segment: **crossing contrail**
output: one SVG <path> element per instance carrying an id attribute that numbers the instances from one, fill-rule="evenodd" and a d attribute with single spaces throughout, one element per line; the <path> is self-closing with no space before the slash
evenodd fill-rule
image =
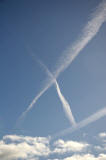
<path id="1" fill-rule="evenodd" d="M 51 139 L 54 139 L 59 137 L 62 136 L 69 134 L 70 134 L 75 131 L 86 126 L 91 123 L 92 123 L 105 116 L 106 116 L 106 107 L 104 107 L 104 108 L 91 115 L 87 118 L 81 121 L 74 126 L 70 128 L 69 128 L 57 133 L 52 136 L 51 135 Z"/>
<path id="2" fill-rule="evenodd" d="M 60 89 L 59 85 L 57 81 L 52 74 L 48 69 L 46 66 L 47 65 L 45 65 L 40 61 L 39 60 L 40 65 L 44 68 L 45 71 L 52 80 L 53 78 L 54 83 L 56 87 L 57 92 L 61 102 L 66 115 L 68 119 L 72 125 L 76 125 L 76 123 L 73 115 L 69 104 L 63 95 Z"/>
<path id="3" fill-rule="evenodd" d="M 87 23 L 84 28 L 83 27 L 82 33 L 79 37 L 75 43 L 66 50 L 63 55 L 58 62 L 53 73 L 52 73 L 56 80 L 60 73 L 62 72 L 67 68 L 78 55 L 86 46 L 95 36 L 99 31 L 99 30 L 102 25 L 106 20 L 106 0 L 103 0 L 98 6 L 94 13 L 93 13 L 91 18 Z M 22 115 L 23 116 L 31 109 L 32 109 L 34 105 L 40 97 L 44 94 L 47 89 L 53 85 L 54 81 L 53 79 L 50 79 L 41 90 L 38 94 L 32 101 L 31 103 L 26 110 Z"/>
<path id="4" fill-rule="evenodd" d="M 65 113 L 68 119 L 72 126 L 73 124 L 73 126 L 76 125 L 76 123 L 73 115 L 69 104 L 63 95 L 60 89 L 59 85 L 57 81 L 52 74 L 48 69 L 46 66 L 47 65 L 44 65 L 38 58 L 37 60 L 44 70 L 50 78 L 51 79 L 52 79 L 55 85 L 57 93 L 58 93 L 59 98 L 61 102 Z M 29 108 L 24 112 L 23 113 L 19 119 L 20 119 L 24 116 L 25 116 L 27 112 L 31 109 L 31 106 L 29 106 Z"/>

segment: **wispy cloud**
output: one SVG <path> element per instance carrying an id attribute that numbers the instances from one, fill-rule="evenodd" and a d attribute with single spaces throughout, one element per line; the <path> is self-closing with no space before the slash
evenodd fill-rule
<path id="1" fill-rule="evenodd" d="M 82 33 L 79 37 L 76 42 L 65 51 L 63 55 L 58 62 L 56 66 L 54 72 L 53 70 L 53 74 L 55 78 L 56 79 L 60 74 L 62 72 L 67 68 L 78 55 L 85 47 L 94 37 L 98 32 L 103 23 L 106 21 L 106 1 L 102 1 L 98 6 L 95 12 L 93 13 L 91 18 L 85 26 L 83 30 L 82 29 Z M 33 100 L 26 110 L 22 115 L 21 117 L 23 117 L 29 110 L 33 108 L 34 105 L 37 101 L 45 92 L 54 82 L 54 80 L 53 79 L 49 79 L 48 83 L 45 84 L 45 85 L 38 94 Z M 61 98 L 62 100 L 62 95 Z"/>
<path id="2" fill-rule="evenodd" d="M 104 108 L 98 111 L 92 115 L 87 118 L 76 124 L 77 125 L 70 128 L 64 130 L 52 136 L 53 139 L 57 137 L 63 136 L 69 133 L 71 133 L 77 130 L 86 126 L 91 123 L 92 123 L 105 116 L 106 116 L 106 107 L 104 107 Z"/>

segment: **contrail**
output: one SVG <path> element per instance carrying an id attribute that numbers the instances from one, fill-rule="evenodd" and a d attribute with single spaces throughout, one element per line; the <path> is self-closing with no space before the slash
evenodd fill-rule
<path id="1" fill-rule="evenodd" d="M 52 139 L 62 136 L 63 136 L 67 134 L 69 134 L 77 130 L 86 126 L 91 123 L 92 123 L 105 116 L 106 116 L 106 107 L 104 107 L 104 108 L 98 111 L 87 118 L 83 120 L 76 124 L 77 125 L 70 128 L 64 130 L 58 133 L 53 135 L 52 137 L 51 135 Z"/>
<path id="2" fill-rule="evenodd" d="M 98 6 L 96 10 L 93 14 L 91 18 L 85 26 L 83 30 L 82 29 L 82 33 L 76 42 L 64 52 L 63 56 L 62 56 L 57 64 L 55 69 L 53 73 L 53 74 L 56 80 L 60 73 L 62 72 L 67 68 L 78 55 L 85 47 L 94 37 L 98 32 L 103 23 L 106 21 L 106 0 L 103 0 Z M 50 79 L 48 83 L 47 83 L 33 100 L 26 110 L 22 115 L 25 115 L 29 110 L 33 108 L 34 105 L 37 101 L 43 94 L 54 82 L 54 80 Z"/>
<path id="3" fill-rule="evenodd" d="M 61 92 L 58 84 L 57 81 L 55 81 L 56 89 L 59 97 L 62 103 L 64 111 L 65 111 L 67 117 L 72 125 L 75 126 L 76 124 L 74 117 L 70 108 L 70 106 L 66 99 L 65 98 L 62 94 Z"/>
<path id="4" fill-rule="evenodd" d="M 63 56 L 62 56 L 57 64 L 57 65 L 54 72 L 55 77 L 58 77 L 60 73 L 64 71 L 72 62 L 85 47 L 94 37 L 98 32 L 103 23 L 106 21 L 106 0 L 105 0 L 101 2 L 98 6 L 96 10 L 93 14 L 91 18 L 85 26 L 83 30 L 82 29 L 82 33 L 81 35 L 74 44 L 65 51 L 64 52 Z"/>
<path id="5" fill-rule="evenodd" d="M 32 109 L 34 105 L 37 101 L 43 94 L 44 92 L 45 94 L 45 92 L 54 82 L 54 80 L 51 80 L 50 82 L 45 85 L 45 86 L 33 100 L 26 110 L 23 112 L 19 118 L 21 120 L 27 113 L 28 112 Z"/>
<path id="6" fill-rule="evenodd" d="M 63 95 L 61 91 L 58 83 L 57 82 L 57 81 L 52 74 L 48 69 L 46 66 L 47 65 L 45 65 L 39 60 L 40 65 L 43 67 L 45 71 L 52 80 L 53 78 L 54 84 L 55 84 L 58 95 L 61 102 L 66 115 L 68 119 L 72 125 L 76 125 L 76 123 L 73 115 L 69 104 Z"/>
<path id="7" fill-rule="evenodd" d="M 51 79 L 52 79 L 55 85 L 57 93 L 58 93 L 59 98 L 61 102 L 66 115 L 68 119 L 72 125 L 76 125 L 76 123 L 73 115 L 69 104 L 65 98 L 62 94 L 61 89 L 60 91 L 59 84 L 58 85 L 57 81 L 53 76 L 51 72 L 50 72 L 46 66 L 47 65 L 44 65 L 38 58 L 37 60 L 47 74 L 50 78 Z M 28 107 L 30 108 L 26 108 L 28 109 L 24 112 L 23 113 L 19 119 L 20 119 L 25 116 L 28 111 L 29 111 L 33 104 L 34 102 L 35 104 L 36 100 Z M 32 56 L 34 56 L 33 54 Z M 34 58 L 35 60 L 35 57 Z M 40 94 L 39 95 L 40 97 Z"/>

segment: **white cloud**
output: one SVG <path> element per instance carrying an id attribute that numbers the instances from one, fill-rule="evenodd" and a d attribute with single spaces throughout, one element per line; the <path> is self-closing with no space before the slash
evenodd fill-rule
<path id="1" fill-rule="evenodd" d="M 101 154 L 97 157 L 93 156 L 95 155 L 90 154 L 86 154 L 84 155 L 74 155 L 70 157 L 65 158 L 64 160 L 106 160 L 106 155 L 105 154 Z"/>
<path id="2" fill-rule="evenodd" d="M 5 135 L 0 141 L 0 159 L 5 160 L 18 160 L 19 158 L 22 160 L 28 159 L 29 160 L 39 160 L 40 157 L 42 157 L 46 159 L 52 154 L 64 154 L 70 152 L 78 152 L 78 153 L 82 151 L 83 152 L 89 145 L 86 143 L 79 142 L 75 141 L 65 141 L 61 139 L 58 140 L 52 143 L 50 143 L 50 138 L 42 137 L 33 137 L 29 136 L 15 135 Z"/>
<path id="3" fill-rule="evenodd" d="M 31 144 L 31 143 L 35 144 L 36 143 L 40 143 L 49 144 L 49 138 L 43 137 L 36 137 L 24 136 L 20 135 L 22 136 L 14 135 L 7 135 L 3 137 L 3 140 L 8 140 L 15 141 L 19 142 L 26 141 L 26 142 Z"/>
<path id="4" fill-rule="evenodd" d="M 47 159 L 50 160 L 106 160 L 106 154 L 99 154 L 96 158 L 95 156 L 91 154 L 87 154 L 83 155 L 75 154 L 75 155 L 68 157 L 67 157 L 63 159 Z"/>
<path id="5" fill-rule="evenodd" d="M 62 154 L 69 152 L 81 152 L 85 150 L 86 149 L 88 149 L 86 148 L 90 145 L 89 144 L 81 142 L 73 141 L 64 141 L 61 139 L 60 139 L 54 143 L 55 148 L 53 152 L 55 153 Z"/>
<path id="6" fill-rule="evenodd" d="M 31 137 L 25 136 L 27 137 L 22 136 L 12 135 L 8 135 L 3 137 L 3 140 L 0 141 L 0 159 L 5 160 L 16 160 L 20 158 L 20 159 L 25 160 L 23 159 L 34 160 L 32 159 L 36 160 L 40 157 L 38 156 L 44 156 L 44 157 L 49 155 L 50 153 L 49 144 L 48 146 L 49 142 L 49 139 L 44 137 Z"/>
<path id="7" fill-rule="evenodd" d="M 96 159 L 93 155 L 89 154 L 85 154 L 87 155 L 73 155 L 72 157 L 68 157 L 63 160 L 96 160 Z"/>
<path id="8" fill-rule="evenodd" d="M 106 132 L 102 132 L 97 135 L 101 138 L 106 138 Z"/>
<path id="9" fill-rule="evenodd" d="M 104 154 L 105 153 L 104 150 L 100 150 L 98 153 L 98 155 L 96 158 L 93 154 L 87 154 L 88 152 L 90 153 L 94 153 L 88 151 L 92 151 L 92 147 L 94 147 L 93 150 L 97 151 L 96 149 L 102 149 L 98 146 L 97 148 L 93 145 L 93 146 L 87 143 L 83 142 L 74 141 L 70 140 L 65 141 L 61 139 L 57 139 L 59 140 L 53 142 L 49 140 L 51 139 L 50 138 L 42 137 L 36 137 L 17 135 L 5 135 L 0 141 L 0 160 L 19 160 L 17 159 L 26 160 L 40 160 L 41 158 L 50 160 L 50 157 L 56 155 L 54 156 L 64 157 L 66 154 L 70 155 L 72 156 L 60 159 L 59 159 L 56 157 L 55 158 L 54 160 L 94 160 L 106 160 L 106 154 Z M 103 154 L 99 154 L 100 153 L 102 153 Z"/>
<path id="10" fill-rule="evenodd" d="M 106 160 L 106 154 L 100 154 L 99 156 L 99 160 Z"/>
<path id="11" fill-rule="evenodd" d="M 93 147 L 95 148 L 94 149 L 97 151 L 103 151 L 104 149 L 104 148 L 98 145 Z"/>

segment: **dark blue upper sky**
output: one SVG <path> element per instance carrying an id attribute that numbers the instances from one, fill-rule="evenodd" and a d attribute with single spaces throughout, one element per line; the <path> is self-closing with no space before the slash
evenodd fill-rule
<path id="1" fill-rule="evenodd" d="M 35 54 L 35 59 L 37 57 L 48 67 L 51 72 L 54 71 L 56 64 L 66 48 L 75 42 L 80 35 L 83 28 L 90 18 L 90 17 L 95 10 L 100 1 L 100 0 L 48 0 L 1 0 L 0 3 L 0 98 L 0 132 L 5 132 L 0 134 L 0 138 L 3 134 L 14 133 L 18 133 L 22 132 L 13 130 L 20 115 L 28 106 L 36 95 L 37 95 L 44 84 L 48 76 L 36 61 L 31 55 L 31 53 Z M 62 92 L 70 104 L 77 123 L 92 114 L 106 105 L 106 44 L 106 24 L 104 23 L 97 34 L 81 52 L 68 68 L 57 78 L 59 84 Z M 52 86 L 42 95 L 34 107 L 27 115 L 21 125 L 17 129 L 22 129 L 26 131 L 22 134 L 33 136 L 46 136 L 57 132 L 70 126 L 61 106 L 61 102 L 58 98 L 56 90 L 54 86 Z M 79 135 L 83 132 L 89 132 L 90 136 L 99 132 L 105 131 L 106 127 L 105 126 L 106 116 L 96 122 L 91 124 L 80 131 L 73 134 L 80 139 Z M 71 136 L 70 136 L 65 138 L 67 139 Z"/>

